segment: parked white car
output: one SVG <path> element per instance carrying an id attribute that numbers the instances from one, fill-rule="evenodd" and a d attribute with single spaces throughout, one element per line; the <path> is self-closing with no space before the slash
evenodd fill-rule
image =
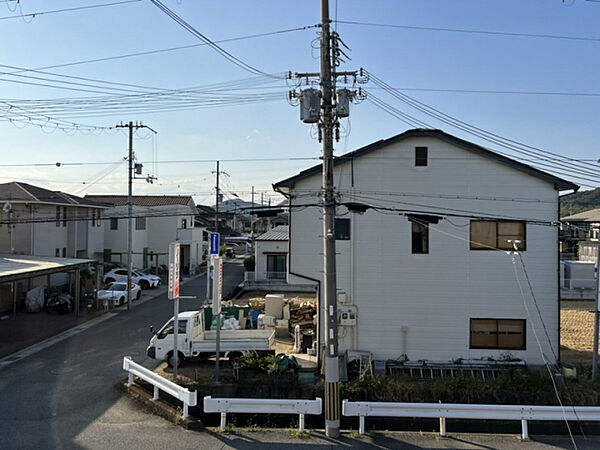
<path id="1" fill-rule="evenodd" d="M 102 301 L 106 300 L 114 302 L 114 306 L 117 307 L 127 302 L 127 282 L 114 282 L 105 289 L 98 291 L 98 299 Z M 139 285 L 133 284 L 130 290 L 130 300 L 139 300 L 141 296 L 141 289 Z"/>
<path id="2" fill-rule="evenodd" d="M 136 270 L 132 270 L 132 282 L 138 284 L 142 289 L 155 288 L 160 284 L 161 280 L 159 276 L 148 274 L 144 274 Z M 111 283 L 116 281 L 121 282 L 127 282 L 127 268 L 116 268 L 106 273 L 103 279 L 104 283 Z"/>

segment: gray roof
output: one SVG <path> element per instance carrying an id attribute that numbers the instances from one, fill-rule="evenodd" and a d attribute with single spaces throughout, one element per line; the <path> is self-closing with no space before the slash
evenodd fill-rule
<path id="1" fill-rule="evenodd" d="M 6 282 L 33 277 L 41 276 L 47 274 L 62 272 L 72 270 L 77 267 L 91 263 L 95 263 L 95 260 L 89 259 L 50 257 L 52 256 L 37 256 L 9 254 L 0 254 L 0 282 Z"/>
<path id="2" fill-rule="evenodd" d="M 181 205 L 193 207 L 195 206 L 191 196 L 161 195 L 132 195 L 133 205 L 153 207 L 154 206 L 177 205 Z M 116 206 L 126 205 L 128 202 L 128 195 L 116 195 L 110 194 L 106 195 L 88 194 L 85 198 Z"/>
<path id="3" fill-rule="evenodd" d="M 600 208 L 596 208 L 576 214 L 569 216 L 561 218 L 561 221 L 565 221 L 567 222 L 571 221 L 586 222 L 591 222 L 596 223 L 600 222 Z"/>
<path id="4" fill-rule="evenodd" d="M 280 225 L 270 230 L 255 238 L 256 241 L 287 241 L 289 238 L 288 225 Z"/>
<path id="5" fill-rule="evenodd" d="M 4 203 L 8 201 L 12 203 L 28 203 L 51 204 L 69 206 L 83 206 L 97 208 L 104 208 L 108 206 L 95 201 L 80 197 L 60 191 L 53 191 L 26 183 L 14 182 L 4 183 L 0 184 L 0 202 Z"/>
<path id="6" fill-rule="evenodd" d="M 434 137 L 454 145 L 461 148 L 504 164 L 533 176 L 540 178 L 553 184 L 557 190 L 579 190 L 578 185 L 528 165 L 504 156 L 471 142 L 464 140 L 438 129 L 411 129 L 387 139 L 383 139 L 356 150 L 335 158 L 334 161 L 334 167 L 351 161 L 354 159 L 400 141 L 410 138 L 417 137 Z M 273 185 L 274 190 L 278 190 L 282 188 L 293 188 L 296 182 L 311 176 L 321 173 L 322 164 L 319 164 L 303 171 L 296 175 L 281 181 Z"/>

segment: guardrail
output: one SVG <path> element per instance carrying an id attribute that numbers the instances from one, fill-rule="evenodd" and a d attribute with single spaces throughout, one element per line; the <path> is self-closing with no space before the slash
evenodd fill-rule
<path id="1" fill-rule="evenodd" d="M 310 414 L 317 415 L 321 414 L 322 406 L 322 401 L 320 397 L 313 400 L 295 399 L 264 399 L 242 398 L 213 398 L 207 395 L 204 399 L 204 413 L 217 412 L 221 413 L 220 430 L 225 431 L 227 413 L 256 413 L 279 414 L 299 414 L 299 428 L 300 432 L 304 432 L 305 426 L 305 415 Z"/>
<path id="2" fill-rule="evenodd" d="M 159 396 L 159 390 L 164 391 L 183 402 L 183 418 L 189 418 L 188 409 L 189 406 L 196 406 L 197 402 L 197 395 L 196 391 L 192 392 L 164 378 L 152 371 L 132 361 L 131 356 L 125 356 L 123 360 L 123 369 L 128 372 L 128 386 L 132 385 L 134 381 L 134 376 L 144 380 L 153 385 L 154 389 L 153 396 L 153 400 L 158 400 Z"/>
<path id="3" fill-rule="evenodd" d="M 440 436 L 446 436 L 446 418 L 469 419 L 514 420 L 521 420 L 523 439 L 529 439 L 527 420 L 567 420 L 600 421 L 600 407 L 578 407 L 540 406 L 506 405 L 474 404 L 412 403 L 370 402 L 352 402 L 344 400 L 342 406 L 342 412 L 344 416 L 359 416 L 359 434 L 365 434 L 365 417 L 369 416 L 390 417 L 426 417 L 431 418 L 440 417 Z"/>

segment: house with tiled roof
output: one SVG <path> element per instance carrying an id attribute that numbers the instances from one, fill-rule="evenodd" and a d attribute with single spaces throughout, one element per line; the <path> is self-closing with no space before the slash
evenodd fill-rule
<path id="1" fill-rule="evenodd" d="M 77 258 L 101 259 L 104 246 L 104 233 L 103 218 L 107 205 L 60 191 L 54 191 L 26 183 L 14 181 L 0 184 L 0 204 L 2 208 L 0 214 L 0 253 Z"/>
<path id="2" fill-rule="evenodd" d="M 203 252 L 203 240 L 206 228 L 196 223 L 195 218 L 197 211 L 193 198 L 189 196 L 157 195 L 133 195 L 132 237 L 133 266 L 142 269 L 168 264 L 168 249 L 170 242 L 180 242 L 181 269 L 184 274 L 194 274 L 201 263 Z M 111 205 L 106 211 L 107 224 L 105 228 L 105 256 L 111 262 L 127 264 L 128 197 L 124 195 L 86 195 L 87 199 Z"/>

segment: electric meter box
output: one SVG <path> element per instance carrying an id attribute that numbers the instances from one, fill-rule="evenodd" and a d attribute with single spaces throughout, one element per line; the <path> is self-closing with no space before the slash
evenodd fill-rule
<path id="1" fill-rule="evenodd" d="M 338 311 L 339 311 L 339 324 L 343 326 L 356 326 L 357 316 L 356 307 L 352 306 L 347 306 L 343 307 L 340 307 Z"/>
<path id="2" fill-rule="evenodd" d="M 302 91 L 300 98 L 300 119 L 305 123 L 316 123 L 319 121 L 320 113 L 320 92 L 316 89 L 311 88 Z"/>
<path id="3" fill-rule="evenodd" d="M 337 91 L 336 104 L 336 114 L 338 118 L 342 118 L 349 117 L 350 113 L 350 104 L 353 96 L 353 92 L 348 89 L 343 88 Z"/>

